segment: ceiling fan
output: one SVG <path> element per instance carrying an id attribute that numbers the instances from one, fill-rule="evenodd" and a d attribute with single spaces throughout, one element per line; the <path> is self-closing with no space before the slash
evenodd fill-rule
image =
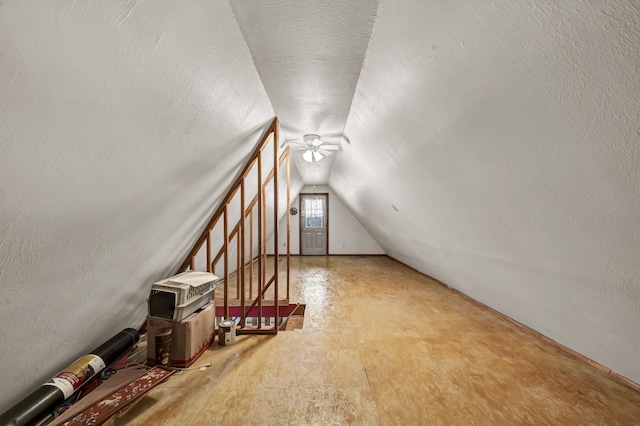
<path id="1" fill-rule="evenodd" d="M 336 151 L 340 149 L 338 144 L 331 144 L 324 141 L 322 139 L 319 135 L 313 134 L 308 134 L 303 136 L 302 141 L 296 140 L 292 140 L 284 141 L 290 145 L 297 145 L 298 149 L 305 150 L 303 154 L 303 159 L 308 162 L 317 162 L 321 160 L 326 156 L 331 155 L 332 151 Z"/>

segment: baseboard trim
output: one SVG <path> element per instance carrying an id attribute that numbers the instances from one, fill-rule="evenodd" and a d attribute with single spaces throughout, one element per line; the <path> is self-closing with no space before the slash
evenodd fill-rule
<path id="1" fill-rule="evenodd" d="M 387 256 L 387 254 L 360 254 L 362 253 L 354 254 L 335 254 L 329 253 L 328 255 L 312 255 L 314 256 L 333 256 L 338 257 L 336 256 L 347 257 L 380 257 Z M 304 255 L 291 253 L 290 256 L 293 257 L 301 257 L 306 255 Z M 279 257 L 285 257 L 288 255 L 284 254 L 279 254 Z M 271 254 L 267 256 L 273 256 L 273 254 Z"/>
<path id="2" fill-rule="evenodd" d="M 330 253 L 329 256 L 336 256 L 355 257 L 371 257 L 388 256 L 385 254 L 364 254 L 360 253 L 354 254 L 334 254 Z"/>
<path id="3" fill-rule="evenodd" d="M 487 311 L 507 321 L 527 333 L 532 335 L 558 349 L 566 354 L 591 366 L 610 376 L 614 380 L 635 390 L 640 392 L 640 384 L 639 384 L 601 364 L 571 349 L 506 315 L 492 308 L 456 289 L 451 287 L 444 283 L 396 259 L 390 258 L 413 270 L 419 274 L 450 290 L 470 302 L 482 309 Z"/>

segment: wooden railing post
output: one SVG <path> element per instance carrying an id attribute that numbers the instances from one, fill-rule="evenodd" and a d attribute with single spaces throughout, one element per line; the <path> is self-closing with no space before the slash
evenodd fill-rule
<path id="1" fill-rule="evenodd" d="M 281 302 L 288 303 L 290 292 L 290 218 L 288 212 L 290 205 L 290 148 L 287 147 L 282 156 L 278 157 L 279 139 L 279 120 L 275 119 L 246 165 L 181 266 L 179 272 L 196 268 L 196 257 L 206 243 L 206 270 L 215 274 L 219 261 L 223 260 L 224 271 L 220 271 L 224 282 L 224 307 L 218 314 L 228 319 L 231 313 L 235 318 L 237 314 L 231 312 L 231 306 L 240 306 L 239 331 L 245 333 L 277 333 L 279 327 L 280 315 L 279 307 Z M 287 276 L 286 301 L 280 300 L 279 257 L 280 253 L 279 242 L 280 231 L 279 222 L 279 210 L 281 167 L 286 160 L 286 172 L 287 242 Z M 273 182 L 273 225 L 274 253 L 273 276 L 267 276 L 268 264 L 268 236 L 269 220 L 268 215 L 267 186 Z M 230 300 L 230 248 L 234 238 L 237 238 L 236 269 L 236 292 L 234 300 Z M 247 204 L 246 179 L 249 173 L 255 170 L 253 166 L 257 166 L 257 192 L 251 202 Z M 273 170 L 263 179 L 263 153 L 269 142 L 273 142 Z M 223 222 L 223 237 L 222 246 L 215 256 L 213 250 L 213 230 L 221 218 Z M 230 205 L 238 193 L 240 197 L 240 218 L 237 224 L 230 223 Z M 266 300 L 273 301 L 274 313 L 265 317 L 263 307 Z M 254 254 L 257 258 L 257 295 L 253 290 L 253 281 Z M 254 213 L 257 214 L 256 219 L 257 244 L 258 252 L 254 253 Z M 247 264 L 249 269 L 249 303 L 247 299 L 246 270 Z M 249 226 L 249 248 L 247 248 L 246 226 Z M 273 284 L 273 297 L 266 296 Z M 252 321 L 248 323 L 249 314 Z M 253 211 L 257 203 L 257 211 Z M 253 329 L 248 325 L 255 325 Z"/>
<path id="2" fill-rule="evenodd" d="M 242 314 L 240 322 L 240 326 L 241 328 L 245 327 L 245 281 L 244 277 L 245 267 L 245 222 L 246 218 L 245 211 L 245 179 L 243 178 L 241 182 L 240 197 L 240 226 L 238 250 L 240 254 L 237 274 L 240 285 L 240 292 L 241 310 Z"/>
<path id="3" fill-rule="evenodd" d="M 212 272 L 212 268 L 211 261 L 212 261 L 211 256 L 212 247 L 211 236 L 211 231 L 209 231 L 207 236 L 206 243 L 206 256 L 207 272 Z"/>
<path id="4" fill-rule="evenodd" d="M 263 223 L 262 230 L 262 239 L 261 256 L 263 257 L 262 268 L 262 285 L 261 292 L 266 291 L 265 288 L 267 281 L 267 270 L 268 266 L 267 247 L 267 225 L 268 227 L 267 218 L 267 210 L 266 191 L 263 185 L 262 192 L 263 213 L 261 219 Z"/>
<path id="5" fill-rule="evenodd" d="M 224 319 L 229 319 L 229 300 L 228 296 L 229 272 L 229 266 L 228 245 L 229 241 L 228 230 L 228 204 L 225 203 L 223 217 L 224 246 Z"/>
<path id="6" fill-rule="evenodd" d="M 274 244 L 274 274 L 275 278 L 274 287 L 274 301 L 275 305 L 274 314 L 274 328 L 276 334 L 279 327 L 279 309 L 278 305 L 279 295 L 278 289 L 279 283 L 279 268 L 279 218 L 278 214 L 279 194 L 279 171 L 280 167 L 278 151 L 279 141 L 279 123 L 276 117 L 274 128 L 274 151 L 273 156 L 274 178 L 274 205 L 273 209 L 274 230 L 273 234 Z"/>
<path id="7" fill-rule="evenodd" d="M 264 211 L 263 207 L 262 180 L 262 150 L 258 154 L 258 203 L 257 201 L 258 209 L 258 251 L 258 326 L 260 329 L 262 325 L 262 298 L 260 295 L 262 294 L 263 278 L 263 267 L 264 267 L 262 255 L 263 251 L 262 231 L 263 225 L 263 219 Z"/>
<path id="8" fill-rule="evenodd" d="M 290 247 L 290 215 L 289 211 L 291 207 L 290 204 L 291 203 L 290 196 L 290 149 L 291 148 L 287 147 L 286 152 L 286 169 L 287 191 L 287 205 L 285 214 L 287 219 L 286 221 L 287 227 L 287 276 L 286 281 L 287 289 L 286 294 L 288 300 L 290 297 L 290 254 L 291 256 Z"/>
<path id="9" fill-rule="evenodd" d="M 250 260 L 249 269 L 250 273 L 249 278 L 249 297 L 253 299 L 253 258 L 254 260 L 253 253 L 253 222 L 254 224 L 253 217 L 253 208 L 251 208 L 250 213 L 250 243 L 249 250 Z"/>

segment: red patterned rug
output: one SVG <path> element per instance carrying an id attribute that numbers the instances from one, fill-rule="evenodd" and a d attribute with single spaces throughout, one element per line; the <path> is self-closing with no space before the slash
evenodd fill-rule
<path id="1" fill-rule="evenodd" d="M 138 402 L 151 389 L 167 379 L 174 371 L 165 369 L 160 367 L 154 367 L 138 378 L 125 385 L 80 413 L 63 423 L 64 426 L 85 426 L 112 425 Z"/>

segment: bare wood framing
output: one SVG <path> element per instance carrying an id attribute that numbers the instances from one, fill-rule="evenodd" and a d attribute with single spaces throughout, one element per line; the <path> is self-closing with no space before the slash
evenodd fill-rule
<path id="1" fill-rule="evenodd" d="M 272 327 L 263 327 L 257 326 L 259 327 L 247 327 L 241 330 L 241 334 L 247 334 L 245 335 L 256 334 L 277 334 L 278 330 L 278 328 L 274 326 Z"/>
<path id="2" fill-rule="evenodd" d="M 258 216 L 257 220 L 258 226 L 257 234 L 258 242 L 258 295 L 260 295 L 262 291 L 263 279 L 262 271 L 264 266 L 262 255 L 263 246 L 262 235 L 263 217 L 264 211 L 263 207 L 262 180 L 262 150 L 258 154 L 258 198 L 257 202 L 258 208 Z M 258 327 L 261 327 L 262 317 L 262 298 L 258 296 Z"/>
<path id="3" fill-rule="evenodd" d="M 206 256 L 207 272 L 212 272 L 211 260 L 211 254 L 212 249 L 211 242 L 211 231 L 208 231 L 208 234 L 206 240 Z"/>
<path id="4" fill-rule="evenodd" d="M 278 298 L 278 270 L 279 264 L 278 260 L 279 246 L 279 218 L 278 214 L 279 194 L 279 172 L 280 164 L 278 156 L 279 134 L 279 125 L 277 116 L 274 123 L 274 151 L 273 155 L 274 173 L 274 210 L 273 214 L 274 226 L 274 232 L 273 236 L 274 242 L 274 278 L 275 276 L 274 298 L 277 302 Z M 279 325 L 279 311 L 277 307 L 274 310 L 274 325 L 276 328 L 276 333 Z"/>
<path id="5" fill-rule="evenodd" d="M 248 215 L 253 213 L 253 209 L 255 206 L 258 200 L 258 198 L 257 193 L 252 200 L 247 208 L 245 215 L 245 217 L 248 217 Z"/>
<path id="6" fill-rule="evenodd" d="M 224 315 L 225 319 L 229 318 L 228 294 L 229 272 L 229 266 L 228 245 L 229 241 L 228 232 L 228 204 L 225 203 L 223 211 L 224 242 L 223 249 L 224 247 Z"/>
<path id="7" fill-rule="evenodd" d="M 263 229 L 262 227 L 263 235 L 263 240 L 262 238 L 263 245 L 261 251 L 261 256 L 263 257 L 262 270 L 261 272 L 262 276 L 262 287 L 261 291 L 265 291 L 264 290 L 267 280 L 266 276 L 268 264 L 267 247 L 268 242 L 267 239 L 267 230 L 268 226 L 267 219 L 267 210 L 266 191 L 264 191 L 262 196 L 263 210 L 265 213 L 262 218 L 263 222 Z"/>
<path id="8" fill-rule="evenodd" d="M 236 192 L 230 192 L 225 198 L 216 211 L 210 221 L 205 228 L 203 232 L 179 269 L 179 273 L 185 271 L 190 262 L 192 257 L 196 255 L 198 251 L 201 247 L 209 231 L 212 230 L 222 214 L 224 207 L 231 199 Z M 252 156 L 240 175 L 233 184 L 231 188 L 235 189 L 246 176 L 249 173 L 259 154 L 266 145 L 270 135 L 272 134 L 277 123 L 275 117 L 272 123 L 258 145 Z"/>
<path id="9" fill-rule="evenodd" d="M 240 228 L 240 220 L 239 220 L 231 231 L 229 235 L 230 240 L 234 238 L 238 232 Z"/>
<path id="10" fill-rule="evenodd" d="M 283 165 L 281 164 L 287 159 L 288 151 L 289 153 L 289 148 L 288 146 L 286 150 L 279 159 L 279 165 Z M 275 174 L 272 170 L 265 180 L 264 185 L 264 186 L 268 185 L 269 182 L 270 184 L 271 179 L 273 179 Z"/>
<path id="11" fill-rule="evenodd" d="M 286 170 L 287 196 L 286 209 L 285 214 L 287 218 L 286 222 L 287 228 L 287 260 L 286 283 L 286 296 L 288 300 L 290 297 L 290 232 L 290 216 L 289 212 L 291 199 L 290 201 L 290 147 L 287 147 L 285 152 L 286 156 Z"/>
<path id="12" fill-rule="evenodd" d="M 253 253 L 253 208 L 250 211 L 250 246 L 249 251 L 250 255 L 249 278 L 249 297 L 252 298 L 253 296 L 253 260 L 254 262 Z"/>
<path id="13" fill-rule="evenodd" d="M 180 272 L 190 268 L 195 270 L 197 254 L 206 243 L 206 267 L 208 272 L 215 272 L 217 264 L 223 259 L 224 300 L 216 302 L 224 306 L 224 317 L 229 318 L 229 281 L 233 274 L 236 279 L 236 301 L 244 314 L 240 317 L 239 330 L 247 329 L 249 333 L 277 333 L 281 313 L 276 308 L 274 316 L 264 317 L 263 306 L 270 303 L 276 306 L 283 302 L 288 303 L 290 288 L 290 219 L 287 212 L 287 290 L 286 299 L 280 300 L 279 257 L 279 212 L 281 167 L 286 160 L 286 205 L 288 210 L 290 203 L 290 147 L 279 156 L 279 122 L 276 117 L 234 184 L 216 211 L 180 268 Z M 267 281 L 268 249 L 267 233 L 268 229 L 268 205 L 265 188 L 273 182 L 274 259 L 273 274 Z M 257 165 L 258 179 L 258 192 L 248 204 L 246 201 L 246 178 Z M 263 152 L 271 139 L 273 133 L 273 168 L 263 180 Z M 253 288 L 254 242 L 254 208 L 257 204 L 257 215 L 257 293 L 254 299 Z M 229 211 L 231 202 L 238 193 L 240 197 L 240 218 L 231 230 Z M 223 244 L 214 257 L 213 230 L 222 217 L 223 223 Z M 236 272 L 231 275 L 229 251 L 233 238 L 237 238 Z M 253 327 L 247 327 L 247 316 L 257 305 L 257 323 L 253 323 Z M 252 303 L 247 303 L 246 280 L 246 267 L 249 267 L 249 296 Z M 265 293 L 273 286 L 274 298 L 270 301 L 265 299 Z M 249 246 L 247 254 L 247 236 L 246 229 L 249 225 Z"/>
<path id="14" fill-rule="evenodd" d="M 266 286 L 261 291 L 256 298 L 252 303 L 249 308 L 244 311 L 243 316 L 246 316 L 257 304 L 259 307 L 259 312 L 261 315 L 261 307 L 263 302 L 268 302 L 263 298 L 267 290 L 274 281 L 273 275 Z M 274 298 L 278 305 L 281 303 L 278 299 Z M 273 302 L 274 306 L 276 306 L 276 302 Z"/>
<path id="15" fill-rule="evenodd" d="M 240 239 L 240 235 L 238 232 L 236 235 L 237 246 L 236 244 L 236 295 L 238 295 L 240 291 L 241 283 L 240 285 L 241 271 L 243 268 L 243 266 L 241 262 L 241 249 L 240 251 L 241 244 Z"/>
<path id="16" fill-rule="evenodd" d="M 244 277 L 245 267 L 245 222 L 246 218 L 245 203 L 245 184 L 244 179 L 241 182 L 241 188 L 240 192 L 241 196 L 240 205 L 240 224 L 241 222 L 240 231 L 240 243 L 238 247 L 239 254 L 238 278 L 241 283 L 240 288 L 241 309 L 244 313 L 245 299 L 245 281 Z M 243 316 L 240 323 L 240 327 L 245 327 L 245 317 Z"/>
<path id="17" fill-rule="evenodd" d="M 222 257 L 223 256 L 225 252 L 225 249 L 224 244 L 223 246 L 219 251 L 212 262 L 212 270 L 214 267 Z"/>
<path id="18" fill-rule="evenodd" d="M 241 303 L 240 299 L 236 299 L 230 298 L 229 301 L 229 306 L 232 307 L 238 307 L 242 304 Z M 275 306 L 275 301 L 272 299 L 263 299 L 263 305 L 266 306 Z M 289 304 L 289 300 L 285 299 L 280 299 L 278 302 L 278 306 L 288 306 Z M 216 306 L 220 306 L 219 304 Z"/>

